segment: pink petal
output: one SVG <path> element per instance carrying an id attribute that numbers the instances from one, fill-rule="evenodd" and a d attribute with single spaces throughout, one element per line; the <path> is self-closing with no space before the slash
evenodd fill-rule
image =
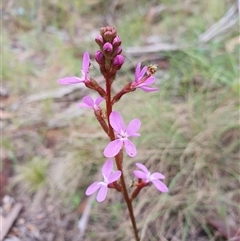
<path id="1" fill-rule="evenodd" d="M 139 133 L 135 133 L 130 136 L 132 137 L 139 137 L 141 135 Z"/>
<path id="2" fill-rule="evenodd" d="M 108 181 L 109 183 L 113 183 L 113 182 L 118 180 L 119 179 L 121 175 L 121 171 L 117 170 L 119 171 L 116 171 L 109 176 Z"/>
<path id="3" fill-rule="evenodd" d="M 98 106 L 104 99 L 105 98 L 99 97 L 98 97 L 95 102 L 96 105 Z"/>
<path id="4" fill-rule="evenodd" d="M 117 139 L 109 143 L 106 147 L 104 151 L 104 156 L 108 158 L 111 158 L 117 155 L 122 147 L 123 145 L 123 141 L 119 139 Z"/>
<path id="5" fill-rule="evenodd" d="M 136 166 L 140 169 L 145 173 L 148 174 L 149 172 L 145 165 L 144 165 L 140 163 L 136 163 Z"/>
<path id="6" fill-rule="evenodd" d="M 155 81 L 155 77 L 154 76 L 150 76 L 146 81 L 144 81 L 142 85 L 150 85 L 154 83 Z"/>
<path id="7" fill-rule="evenodd" d="M 100 202 L 104 201 L 107 195 L 107 191 L 108 187 L 106 185 L 102 185 L 99 191 L 98 192 L 97 197 L 97 201 Z"/>
<path id="8" fill-rule="evenodd" d="M 85 52 L 83 56 L 82 66 L 82 70 L 85 75 L 87 75 L 89 67 L 90 61 L 90 57 L 88 52 Z"/>
<path id="9" fill-rule="evenodd" d="M 127 134 L 130 136 L 131 136 L 136 133 L 137 130 L 139 129 L 141 125 L 141 121 L 138 119 L 133 119 L 129 124 L 126 130 Z"/>
<path id="10" fill-rule="evenodd" d="M 77 77 L 73 76 L 72 77 L 68 77 L 60 79 L 57 81 L 59 84 L 65 85 L 72 84 L 76 84 L 82 82 L 83 82 L 83 80 Z"/>
<path id="11" fill-rule="evenodd" d="M 136 148 L 133 143 L 129 140 L 128 139 L 124 141 L 124 146 L 128 155 L 131 157 L 135 157 L 137 154 Z"/>
<path id="12" fill-rule="evenodd" d="M 150 178 L 151 180 L 158 179 L 165 179 L 165 176 L 162 174 L 158 172 L 154 172 L 156 173 L 152 173 Z"/>
<path id="13" fill-rule="evenodd" d="M 147 70 L 147 69 L 146 65 L 141 71 L 139 75 L 139 80 L 142 79 L 145 74 Z"/>
<path id="14" fill-rule="evenodd" d="M 141 71 L 141 63 L 138 63 L 135 70 L 135 80 L 136 84 L 141 78 L 142 80 L 142 78 L 145 74 L 147 70 L 147 69 L 146 65 Z"/>
<path id="15" fill-rule="evenodd" d="M 87 105 L 91 107 L 95 106 L 94 105 L 94 102 L 92 98 L 90 96 L 87 96 L 83 97 L 82 101 Z"/>
<path id="16" fill-rule="evenodd" d="M 156 188 L 160 191 L 164 193 L 167 192 L 168 192 L 168 188 L 167 187 L 164 183 L 157 179 L 156 180 L 152 180 L 152 182 Z"/>
<path id="17" fill-rule="evenodd" d="M 94 182 L 94 183 L 90 185 L 87 189 L 85 193 L 87 196 L 91 195 L 99 189 L 101 185 L 99 182 Z"/>
<path id="18" fill-rule="evenodd" d="M 92 108 L 92 107 L 84 103 L 79 103 L 77 104 L 79 107 L 86 108 Z"/>
<path id="19" fill-rule="evenodd" d="M 113 161 L 109 159 L 104 163 L 104 164 L 102 168 L 102 175 L 106 177 L 107 178 L 109 177 L 113 169 Z"/>
<path id="20" fill-rule="evenodd" d="M 121 134 L 121 130 L 125 130 L 125 127 L 123 119 L 119 112 L 115 111 L 113 111 L 112 113 L 111 111 L 110 118 L 110 123 L 113 128 L 117 133 Z"/>
<path id="21" fill-rule="evenodd" d="M 159 88 L 152 88 L 145 86 L 139 86 L 139 89 L 140 87 L 143 91 L 148 92 L 154 92 L 159 90 Z"/>
<path id="22" fill-rule="evenodd" d="M 136 82 L 139 78 L 140 71 L 141 67 L 141 63 L 139 62 L 136 67 L 135 72 L 135 80 Z"/>
<path id="23" fill-rule="evenodd" d="M 143 179 L 147 179 L 147 174 L 141 171 L 135 170 L 133 172 L 136 177 L 139 178 Z"/>

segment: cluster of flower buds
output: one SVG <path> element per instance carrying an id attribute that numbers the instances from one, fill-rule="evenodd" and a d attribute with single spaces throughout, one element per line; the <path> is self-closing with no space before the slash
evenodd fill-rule
<path id="1" fill-rule="evenodd" d="M 121 45 L 121 41 L 116 31 L 113 27 L 108 26 L 106 27 L 102 27 L 100 30 L 100 35 L 97 36 L 95 40 L 98 45 L 99 45 L 100 49 L 96 52 L 95 57 L 95 58 L 98 63 L 100 67 L 100 70 L 103 75 L 104 76 L 108 75 L 112 80 L 114 80 L 116 75 L 116 72 L 120 69 L 124 62 L 124 57 L 121 55 L 122 51 Z"/>

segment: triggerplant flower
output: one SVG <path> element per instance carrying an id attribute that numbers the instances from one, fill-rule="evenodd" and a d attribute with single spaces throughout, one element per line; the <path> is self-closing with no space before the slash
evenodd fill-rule
<path id="1" fill-rule="evenodd" d="M 121 171 L 117 170 L 118 171 L 113 172 L 113 161 L 109 159 L 104 163 L 104 164 L 102 168 L 102 175 L 104 179 L 103 181 L 99 182 L 95 182 L 88 187 L 85 193 L 86 193 L 87 196 L 91 195 L 97 191 L 98 190 L 97 198 L 96 198 L 98 202 L 100 202 L 104 201 L 107 195 L 108 185 L 116 181 L 120 178 L 121 174 Z"/>
<path id="2" fill-rule="evenodd" d="M 143 183 L 144 181 L 147 185 L 147 183 L 152 182 L 157 189 L 163 193 L 168 192 L 168 189 L 166 185 L 158 179 L 165 179 L 165 176 L 162 174 L 158 172 L 155 172 L 151 174 L 147 168 L 146 167 L 146 166 L 140 163 L 136 163 L 136 166 L 142 171 L 136 170 L 133 171 L 133 172 L 136 177 L 142 179 Z"/>
<path id="3" fill-rule="evenodd" d="M 147 71 L 147 67 L 145 66 L 141 71 L 141 63 L 138 63 L 135 70 L 135 79 L 132 85 L 135 88 L 139 88 L 145 91 L 146 92 L 152 92 L 160 90 L 157 88 L 152 88 L 148 86 L 152 84 L 155 82 L 155 77 L 153 76 L 148 77 L 145 81 L 142 82 L 142 80 Z"/>
<path id="4" fill-rule="evenodd" d="M 58 83 L 63 85 L 74 84 L 80 83 L 82 82 L 89 81 L 88 72 L 90 64 L 90 57 L 88 52 L 85 52 L 83 57 L 82 64 L 82 68 L 81 73 L 82 71 L 82 76 L 81 78 L 74 76 L 70 77 L 66 77 L 58 80 Z"/>
<path id="5" fill-rule="evenodd" d="M 122 117 L 119 112 L 113 111 L 110 115 L 109 120 L 110 118 L 110 124 L 117 134 L 117 139 L 115 140 L 110 142 L 106 147 L 104 151 L 104 156 L 110 158 L 116 156 L 119 152 L 123 146 L 124 146 L 128 155 L 132 157 L 136 156 L 137 153 L 136 148 L 132 142 L 128 139 L 131 136 L 135 137 L 140 136 L 140 134 L 136 132 L 140 127 L 141 123 L 139 119 L 133 119 L 129 124 L 127 128 L 125 128 L 125 125 Z"/>
<path id="6" fill-rule="evenodd" d="M 79 108 L 80 107 L 87 108 L 92 108 L 94 110 L 98 110 L 99 108 L 99 104 L 105 99 L 101 97 L 99 97 L 95 100 L 94 100 L 89 96 L 85 96 L 84 98 L 83 96 L 83 100 L 82 98 L 83 103 L 78 103 Z"/>

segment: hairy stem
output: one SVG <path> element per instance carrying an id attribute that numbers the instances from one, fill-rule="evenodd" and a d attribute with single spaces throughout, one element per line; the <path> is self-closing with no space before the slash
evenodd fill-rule
<path id="1" fill-rule="evenodd" d="M 123 158 L 122 151 L 120 151 L 115 157 L 116 164 L 118 169 L 119 170 L 123 173 L 122 174 L 120 178 L 122 188 L 122 192 L 126 203 L 128 208 L 129 214 L 132 224 L 135 237 L 136 241 L 140 241 L 138 234 L 135 217 L 134 214 L 131 200 L 130 199 L 128 194 L 124 177 L 122 168 L 122 164 Z M 111 92 L 111 80 L 110 78 L 106 78 L 106 107 L 108 123 L 109 128 L 108 129 L 108 134 L 111 141 L 115 140 L 115 137 L 113 129 L 110 124 L 109 119 L 109 117 L 112 111 Z"/>

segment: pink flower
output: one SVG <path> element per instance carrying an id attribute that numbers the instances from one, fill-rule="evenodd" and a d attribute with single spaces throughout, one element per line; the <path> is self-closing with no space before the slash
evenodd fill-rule
<path id="1" fill-rule="evenodd" d="M 82 101 L 84 102 L 82 103 L 78 103 L 79 108 L 80 107 L 87 108 L 92 108 L 94 110 L 98 110 L 100 108 L 99 105 L 104 99 L 105 98 L 99 97 L 95 100 L 93 100 L 90 96 L 86 96 L 84 97 L 83 97 Z"/>
<path id="2" fill-rule="evenodd" d="M 82 71 L 82 77 L 80 78 L 75 76 L 63 78 L 58 80 L 58 83 L 63 85 L 74 84 L 80 83 L 82 82 L 89 81 L 89 77 L 87 76 L 90 64 L 90 57 L 88 52 L 85 52 L 83 57 L 82 64 L 82 68 L 81 73 Z"/>
<path id="3" fill-rule="evenodd" d="M 98 191 L 97 198 L 96 198 L 98 202 L 100 202 L 104 201 L 107 195 L 108 185 L 116 181 L 120 178 L 121 174 L 121 171 L 118 170 L 118 171 L 113 172 L 113 161 L 109 159 L 104 163 L 104 164 L 102 168 L 102 175 L 104 180 L 100 182 L 95 182 L 88 187 L 85 193 L 87 196 L 91 195 L 97 191 Z"/>
<path id="4" fill-rule="evenodd" d="M 142 179 L 143 182 L 147 183 L 152 182 L 157 189 L 163 193 L 168 192 L 168 188 L 167 187 L 164 183 L 157 179 L 165 179 L 165 176 L 162 174 L 158 172 L 155 172 L 151 174 L 147 168 L 146 167 L 146 166 L 140 163 L 136 163 L 136 166 L 142 171 L 136 170 L 133 171 L 133 172 L 136 177 Z"/>
<path id="5" fill-rule="evenodd" d="M 142 82 L 142 80 L 147 71 L 147 67 L 145 66 L 141 71 L 141 63 L 138 63 L 136 67 L 135 74 L 135 79 L 133 83 L 132 84 L 133 88 L 139 88 L 145 91 L 146 92 L 152 92 L 160 90 L 157 88 L 152 88 L 148 86 L 152 84 L 155 82 L 155 77 L 153 76 L 148 77 L 145 81 Z"/>
<path id="6" fill-rule="evenodd" d="M 125 128 L 124 122 L 122 117 L 119 112 L 113 111 L 110 115 L 110 124 L 117 134 L 117 139 L 113 141 L 110 142 L 106 147 L 104 151 L 104 156 L 110 158 L 116 156 L 119 152 L 123 146 L 124 146 L 128 155 L 132 157 L 136 156 L 137 153 L 136 148 L 132 142 L 128 139 L 130 136 L 137 137 L 135 136 L 140 136 L 140 134 L 135 132 L 140 128 L 141 123 L 139 119 L 133 119 L 129 124 L 127 128 Z"/>

